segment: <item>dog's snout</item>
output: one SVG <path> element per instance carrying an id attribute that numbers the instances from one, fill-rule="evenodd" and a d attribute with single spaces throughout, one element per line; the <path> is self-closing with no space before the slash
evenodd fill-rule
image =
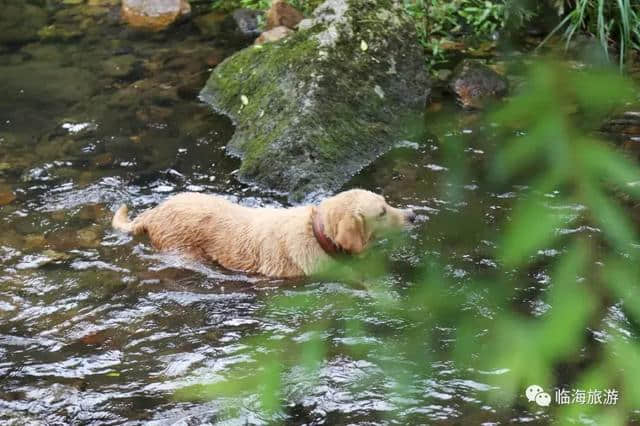
<path id="1" fill-rule="evenodd" d="M 412 223 L 414 223 L 416 219 L 416 214 L 411 210 L 407 210 L 405 213 L 405 217 L 407 222 Z"/>

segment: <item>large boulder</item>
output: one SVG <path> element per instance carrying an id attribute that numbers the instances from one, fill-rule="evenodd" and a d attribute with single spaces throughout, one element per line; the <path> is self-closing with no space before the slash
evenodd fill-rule
<path id="1" fill-rule="evenodd" d="M 429 90 L 423 53 L 417 41 L 413 24 L 396 0 L 327 0 L 314 11 L 313 18 L 301 21 L 298 32 L 278 42 L 249 47 L 228 58 L 215 69 L 200 96 L 215 109 L 231 117 L 237 129 L 227 146 L 229 153 L 243 158 L 238 176 L 240 180 L 288 194 L 291 200 L 296 201 L 339 189 L 348 179 L 397 142 L 408 137 L 409 124 L 421 119 Z"/>

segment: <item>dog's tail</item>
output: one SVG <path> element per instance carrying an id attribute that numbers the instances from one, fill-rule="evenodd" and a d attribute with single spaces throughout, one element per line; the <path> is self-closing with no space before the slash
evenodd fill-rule
<path id="1" fill-rule="evenodd" d="M 116 229 L 130 234 L 133 230 L 133 222 L 128 219 L 128 209 L 126 205 L 122 205 L 116 212 L 112 220 L 112 226 Z"/>

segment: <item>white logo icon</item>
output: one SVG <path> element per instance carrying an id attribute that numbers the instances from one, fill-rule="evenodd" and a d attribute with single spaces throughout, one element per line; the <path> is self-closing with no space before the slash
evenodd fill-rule
<path id="1" fill-rule="evenodd" d="M 548 393 L 542 392 L 538 394 L 537 393 L 535 400 L 535 401 L 538 405 L 542 407 L 546 407 L 550 405 L 551 400 L 551 396 Z"/>
<path id="2" fill-rule="evenodd" d="M 538 385 L 530 385 L 525 392 L 527 398 L 529 402 L 536 402 L 540 406 L 545 407 L 549 406 L 551 401 L 551 397 L 548 393 L 544 392 L 543 388 Z"/>

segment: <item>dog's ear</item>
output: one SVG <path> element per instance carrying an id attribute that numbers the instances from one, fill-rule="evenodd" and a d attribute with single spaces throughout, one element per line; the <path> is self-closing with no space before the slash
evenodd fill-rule
<path id="1" fill-rule="evenodd" d="M 350 213 L 346 213 L 339 222 L 335 239 L 335 243 L 339 245 L 344 250 L 352 254 L 356 254 L 362 252 L 366 243 L 364 226 L 364 222 L 361 215 Z"/>

